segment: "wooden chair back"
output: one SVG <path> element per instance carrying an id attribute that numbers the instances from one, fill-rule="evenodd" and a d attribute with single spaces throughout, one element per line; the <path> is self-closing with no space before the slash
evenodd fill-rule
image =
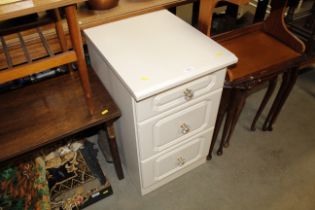
<path id="1" fill-rule="evenodd" d="M 266 20 L 264 22 L 264 31 L 271 35 L 275 37 L 299 53 L 303 53 L 305 50 L 305 46 L 303 42 L 299 39 L 291 32 L 288 29 L 284 19 L 285 17 L 285 13 L 287 6 L 287 4 L 288 0 L 272 0 L 271 5 L 271 10 L 270 14 Z"/>
<path id="2" fill-rule="evenodd" d="M 220 1 L 224 1 L 238 5 L 243 5 L 249 3 L 250 0 L 200 0 L 199 18 L 198 22 L 198 26 L 199 30 L 208 36 L 210 36 L 211 33 L 212 17 L 214 9 L 216 6 Z"/>
<path id="3" fill-rule="evenodd" d="M 273 0 L 271 3 L 271 11 L 269 16 L 264 23 L 264 31 L 280 40 L 284 43 L 289 46 L 297 52 L 301 53 L 305 51 L 305 46 L 303 42 L 296 37 L 293 33 L 289 31 L 285 23 L 284 19 L 285 11 L 287 6 L 288 0 Z M 199 20 L 198 24 L 199 30 L 205 34 L 210 37 L 211 35 L 212 17 L 215 7 L 220 1 L 224 1 L 238 5 L 244 5 L 249 3 L 249 0 L 200 0 Z"/>

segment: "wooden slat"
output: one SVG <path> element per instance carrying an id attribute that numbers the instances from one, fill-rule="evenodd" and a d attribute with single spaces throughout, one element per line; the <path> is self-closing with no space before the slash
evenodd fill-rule
<path id="1" fill-rule="evenodd" d="M 38 36 L 33 36 L 33 34 L 29 34 L 31 35 L 25 36 L 24 37 L 25 44 L 26 44 L 32 57 L 33 61 L 47 56 L 46 50 L 44 48 Z M 19 65 L 26 62 L 25 58 L 18 44 L 18 39 L 14 40 L 11 40 L 7 41 L 8 48 L 9 48 L 10 56 L 12 59 L 12 64 L 15 65 Z M 59 42 L 57 38 L 56 34 L 50 32 L 47 34 L 45 30 L 44 36 L 45 36 L 49 46 L 55 55 L 56 54 L 60 53 L 62 50 Z M 0 56 L 0 71 L 4 69 L 9 68 L 8 67 L 4 58 L 4 56 Z M 68 34 L 66 37 L 66 41 L 68 46 L 71 46 L 70 40 Z M 7 48 L 6 52 L 8 52 Z M 35 29 L 34 32 L 32 33 L 35 33 Z"/>
<path id="2" fill-rule="evenodd" d="M 19 42 L 20 40 L 20 45 L 23 51 L 25 56 L 28 63 L 32 63 L 32 60 L 29 53 L 25 43 L 23 37 L 20 32 L 16 33 L 18 34 Z"/>
<path id="3" fill-rule="evenodd" d="M 38 33 L 44 47 L 49 56 L 51 56 L 51 58 L 54 54 L 52 50 L 51 50 L 47 41 L 40 28 L 37 27 L 36 29 Z"/>
<path id="4" fill-rule="evenodd" d="M 8 68 L 12 68 L 13 65 L 12 60 L 10 56 L 8 48 L 6 43 L 3 37 L 1 35 L 0 38 L 3 50 L 6 60 L 8 67 Z"/>
<path id="5" fill-rule="evenodd" d="M 74 51 L 69 51 L 52 57 L 41 59 L 32 63 L 33 64 L 27 64 L 18 66 L 11 69 L 0 71 L 0 84 L 3 83 L 27 76 L 28 75 L 40 72 L 44 70 L 59 66 L 66 64 L 70 62 L 74 62 L 78 59 Z"/>

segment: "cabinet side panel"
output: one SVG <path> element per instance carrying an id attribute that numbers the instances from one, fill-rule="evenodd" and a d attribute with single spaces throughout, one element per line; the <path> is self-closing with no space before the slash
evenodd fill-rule
<path id="1" fill-rule="evenodd" d="M 133 103 L 133 99 L 128 93 L 128 92 L 113 73 L 110 72 L 110 77 L 112 84 L 112 89 L 111 93 L 115 101 L 121 110 L 122 114 L 120 118 L 118 119 L 116 124 L 117 136 L 119 145 L 122 150 L 122 158 L 128 174 L 134 181 L 138 186 L 138 190 L 140 187 L 140 180 L 138 160 L 138 156 L 137 141 L 135 129 Z"/>
<path id="2" fill-rule="evenodd" d="M 133 98 L 129 95 L 127 91 L 114 74 L 112 73 L 110 68 L 104 60 L 103 56 L 100 56 L 98 51 L 94 49 L 94 46 L 88 43 L 90 58 L 91 56 L 91 65 L 103 84 L 107 89 L 117 105 L 120 109 L 122 114 L 120 118 L 115 122 L 115 127 L 117 138 L 117 143 L 119 147 L 121 158 L 127 174 L 134 180 L 134 183 L 138 185 L 136 189 L 140 189 L 139 168 L 138 163 L 136 135 L 135 128 L 133 106 Z"/>

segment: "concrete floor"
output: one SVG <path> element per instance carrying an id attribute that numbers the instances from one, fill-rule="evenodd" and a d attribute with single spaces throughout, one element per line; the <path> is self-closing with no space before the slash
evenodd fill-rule
<path id="1" fill-rule="evenodd" d="M 264 132 L 260 130 L 265 114 L 257 124 L 258 128 L 256 132 L 249 131 L 249 126 L 265 90 L 257 92 L 249 97 L 231 140 L 231 146 L 225 150 L 223 156 L 219 157 L 215 155 L 212 160 L 164 186 L 144 196 L 134 187 L 127 174 L 124 180 L 118 182 L 112 165 L 105 163 L 101 154 L 100 158 L 104 172 L 109 178 L 113 188 L 114 194 L 109 197 L 98 202 L 87 208 L 89 210 L 99 210 L 103 209 L 112 210 L 206 210 L 210 209 L 221 210 L 285 210 L 308 210 L 315 209 L 315 129 L 314 125 L 315 115 L 315 70 L 299 77 L 298 81 L 278 119 L 273 132 Z"/>

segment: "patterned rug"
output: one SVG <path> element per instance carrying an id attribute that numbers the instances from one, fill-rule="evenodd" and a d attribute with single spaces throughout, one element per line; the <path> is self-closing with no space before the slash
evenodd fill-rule
<path id="1" fill-rule="evenodd" d="M 50 210 L 50 201 L 48 183 L 46 177 L 45 162 L 42 157 L 38 157 L 33 161 L 24 162 L 13 166 L 8 166 L 4 168 L 0 171 L 0 209 L 7 210 L 43 210 L 41 209 Z"/>

